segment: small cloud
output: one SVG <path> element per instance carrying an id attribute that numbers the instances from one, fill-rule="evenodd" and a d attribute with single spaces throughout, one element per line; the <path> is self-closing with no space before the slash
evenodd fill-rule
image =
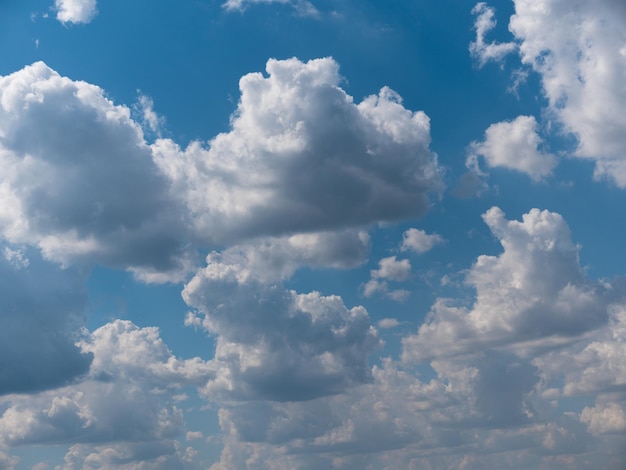
<path id="1" fill-rule="evenodd" d="M 55 7 L 57 12 L 56 19 L 63 23 L 86 24 L 92 21 L 98 13 L 97 8 L 96 0 L 55 0 Z"/>
<path id="2" fill-rule="evenodd" d="M 425 231 L 414 228 L 412 228 L 404 232 L 401 247 L 400 246 L 401 251 L 408 251 L 410 250 L 421 254 L 430 251 L 435 246 L 444 242 L 445 241 L 439 234 L 427 234 Z"/>
<path id="3" fill-rule="evenodd" d="M 482 157 L 489 168 L 501 167 L 525 173 L 534 181 L 538 181 L 550 175 L 558 162 L 556 156 L 542 150 L 543 141 L 537 132 L 538 125 L 534 116 L 519 116 L 513 120 L 500 122 L 491 125 L 485 132 L 485 139 L 481 142 L 474 142 L 470 144 L 468 156 L 466 162 L 466 166 L 477 173 L 481 174 L 478 164 L 478 157 Z"/>
<path id="4" fill-rule="evenodd" d="M 486 2 L 480 2 L 471 10 L 472 14 L 477 16 L 474 25 L 476 32 L 476 40 L 471 42 L 469 47 L 470 53 L 473 58 L 477 59 L 480 67 L 484 66 L 488 61 L 500 61 L 507 55 L 517 50 L 517 46 L 514 42 L 502 43 L 493 42 L 485 43 L 485 35 L 496 26 L 495 13 L 495 9 L 487 6 Z"/>
<path id="5" fill-rule="evenodd" d="M 188 441 L 196 440 L 200 440 L 204 439 L 204 436 L 202 432 L 198 431 L 191 431 L 186 433 L 186 435 L 185 439 Z"/>
<path id="6" fill-rule="evenodd" d="M 410 263 L 408 259 L 401 260 L 397 260 L 395 255 L 391 257 L 385 258 L 379 261 L 379 269 L 371 271 L 372 279 L 387 279 L 395 281 L 405 281 L 408 277 L 410 275 L 411 267 Z"/>
<path id="7" fill-rule="evenodd" d="M 3 256 L 14 268 L 19 269 L 23 269 L 29 267 L 29 260 L 21 249 L 15 250 L 5 247 L 3 251 Z"/>
<path id="8" fill-rule="evenodd" d="M 399 326 L 401 324 L 400 323 L 397 319 L 393 318 L 385 318 L 380 320 L 377 324 L 378 328 L 383 329 L 391 329 Z"/>
<path id="9" fill-rule="evenodd" d="M 298 16 L 319 17 L 319 12 L 312 3 L 306 0 L 228 0 L 221 6 L 228 11 L 238 11 L 243 12 L 249 5 L 256 4 L 287 4 L 292 6 Z"/>

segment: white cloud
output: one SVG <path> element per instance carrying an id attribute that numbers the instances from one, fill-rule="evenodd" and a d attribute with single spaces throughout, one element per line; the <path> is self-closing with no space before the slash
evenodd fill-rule
<path id="1" fill-rule="evenodd" d="M 91 468 L 86 464 L 111 468 L 147 468 L 140 466 L 152 460 L 162 468 L 173 468 L 171 463 L 179 460 L 173 439 L 185 433 L 182 412 L 175 404 L 175 393 L 183 387 L 203 384 L 214 375 L 209 364 L 197 358 L 182 360 L 174 357 L 162 340 L 157 328 L 140 328 L 128 321 L 117 320 L 98 329 L 80 343 L 82 351 L 93 355 L 93 362 L 88 374 L 80 381 L 57 389 L 29 395 L 9 395 L 1 400 L 3 412 L 0 418 L 0 443 L 12 446 L 39 444 L 75 444 L 66 455 L 66 468 Z"/>
<path id="2" fill-rule="evenodd" d="M 625 400 L 626 380 L 626 308 L 622 305 L 612 307 L 609 311 L 610 316 L 607 325 L 598 331 L 586 341 L 575 345 L 570 348 L 556 351 L 535 359 L 535 363 L 542 372 L 545 383 L 553 383 L 560 395 L 568 396 L 615 393 L 620 392 Z"/>
<path id="3" fill-rule="evenodd" d="M 352 386 L 370 380 L 367 357 L 379 344 L 376 330 L 370 325 L 369 316 L 363 307 L 347 308 L 339 296 L 323 296 L 316 292 L 301 294 L 288 290 L 279 282 L 266 278 L 264 268 L 257 272 L 257 264 L 243 253 L 233 258 L 228 251 L 224 254 L 212 253 L 207 257 L 207 267 L 199 271 L 185 287 L 182 298 L 200 313 L 188 315 L 187 324 L 201 326 L 217 336 L 215 356 L 211 363 L 217 374 L 203 390 L 209 399 L 230 400 L 244 400 L 265 399 L 281 401 L 297 401 L 339 393 Z"/>
<path id="4" fill-rule="evenodd" d="M 488 167 L 501 167 L 523 172 L 536 181 L 550 175 L 553 169 L 557 164 L 556 156 L 541 150 L 542 140 L 537 133 L 537 122 L 533 116 L 519 116 L 513 120 L 493 124 L 486 130 L 484 140 L 480 142 L 473 142 L 470 146 L 467 162 L 468 167 L 472 168 L 479 172 L 477 158 L 481 155 Z"/>
<path id="5" fill-rule="evenodd" d="M 227 0 L 222 6 L 227 10 L 231 11 L 235 10 L 244 11 L 248 6 L 256 4 L 282 4 L 291 5 L 295 10 L 298 15 L 317 17 L 319 12 L 312 3 L 307 0 Z"/>
<path id="6" fill-rule="evenodd" d="M 397 260 L 395 256 L 384 258 L 379 261 L 379 269 L 370 271 L 373 279 L 387 279 L 395 281 L 404 281 L 409 277 L 411 270 L 410 261 L 407 259 Z"/>
<path id="7" fill-rule="evenodd" d="M 489 6 L 484 2 L 478 2 L 471 11 L 476 17 L 474 25 L 476 32 L 476 40 L 470 43 L 469 49 L 472 56 L 477 59 L 481 67 L 490 61 L 500 61 L 507 55 L 517 50 L 517 46 L 514 42 L 504 43 L 493 42 L 489 43 L 485 42 L 485 37 L 487 33 L 494 29 L 496 25 L 495 14 L 495 9 Z"/>
<path id="8" fill-rule="evenodd" d="M 397 260 L 395 256 L 384 258 L 379 261 L 379 269 L 370 271 L 371 278 L 363 287 L 363 295 L 370 297 L 377 293 L 382 293 L 393 300 L 400 302 L 404 301 L 410 296 L 410 292 L 403 289 L 389 290 L 388 280 L 399 282 L 406 281 L 410 275 L 411 271 L 410 261 L 406 259 L 402 260 Z"/>
<path id="9" fill-rule="evenodd" d="M 0 124 L 2 128 L 2 140 L 0 144 L 0 163 L 3 169 L 0 179 L 0 235 L 17 244 L 30 244 L 38 247 L 46 258 L 67 265 L 78 263 L 102 263 L 110 266 L 133 269 L 137 274 L 147 277 L 152 273 L 170 274 L 170 278 L 181 277 L 180 272 L 188 268 L 185 241 L 185 224 L 182 209 L 169 199 L 169 183 L 158 171 L 140 128 L 131 118 L 129 108 L 112 104 L 99 87 L 63 77 L 39 62 L 0 79 Z"/>
<path id="10" fill-rule="evenodd" d="M 595 177 L 608 177 L 622 188 L 626 187 L 626 120 L 623 110 L 626 106 L 626 90 L 623 85 L 626 80 L 626 63 L 623 52 L 626 44 L 626 9 L 623 2 L 614 0 L 604 0 L 593 2 L 578 0 L 515 0 L 515 14 L 511 17 L 509 28 L 519 42 L 519 49 L 523 62 L 539 73 L 550 110 L 564 126 L 565 131 L 574 134 L 578 139 L 577 156 L 594 160 L 596 164 Z"/>
<path id="11" fill-rule="evenodd" d="M 524 215 L 521 222 L 506 220 L 502 211 L 495 207 L 484 213 L 483 218 L 504 249 L 499 256 L 480 255 L 466 277 L 466 283 L 476 289 L 476 300 L 470 309 L 454 305 L 451 299 L 438 299 L 425 322 L 419 329 L 418 334 L 403 339 L 403 359 L 418 361 L 428 358 L 475 352 L 487 348 L 517 344 L 529 347 L 562 343 L 603 325 L 608 319 L 607 309 L 614 296 L 610 287 L 588 280 L 579 264 L 578 247 L 572 242 L 568 226 L 559 214 L 535 209 Z"/>
<path id="12" fill-rule="evenodd" d="M 55 7 L 57 11 L 57 19 L 63 23 L 90 23 L 97 14 L 97 4 L 96 0 L 55 0 Z"/>
<path id="13" fill-rule="evenodd" d="M 420 254 L 430 251 L 435 246 L 444 242 L 444 240 L 439 234 L 428 234 L 424 231 L 419 229 L 411 228 L 403 233 L 403 240 L 400 248 L 402 252 L 410 250 Z"/>
<path id="14" fill-rule="evenodd" d="M 187 207 L 198 237 L 231 242 L 250 235 L 273 235 L 361 226 L 378 221 L 420 216 L 428 209 L 428 193 L 440 189 L 440 171 L 435 157 L 429 150 L 429 118 L 422 112 L 412 112 L 403 107 L 399 96 L 387 88 L 357 104 L 341 89 L 337 63 L 330 58 L 313 60 L 304 63 L 294 58 L 281 61 L 272 59 L 267 62 L 268 78 L 259 73 L 248 74 L 240 80 L 241 98 L 232 120 L 232 131 L 214 137 L 207 150 L 198 142 L 190 144 L 183 152 L 173 141 L 162 139 L 153 145 L 157 163 L 172 182 L 174 192 Z"/>
<path id="15" fill-rule="evenodd" d="M 601 405 L 596 405 L 593 407 L 585 407 L 581 413 L 580 418 L 581 422 L 586 423 L 589 427 L 589 431 L 594 434 L 615 433 L 623 433 L 626 429 L 626 414 L 623 407 L 614 402 Z"/>

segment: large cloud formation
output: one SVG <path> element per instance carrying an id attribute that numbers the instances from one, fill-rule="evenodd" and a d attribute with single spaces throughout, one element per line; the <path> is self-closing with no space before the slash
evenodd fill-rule
<path id="1" fill-rule="evenodd" d="M 403 363 L 385 359 L 371 368 L 371 379 L 335 395 L 288 402 L 271 400 L 231 403 L 220 410 L 220 423 L 225 433 L 225 446 L 220 459 L 211 469 L 358 468 L 471 468 L 501 467 L 505 461 L 507 468 L 620 468 L 626 461 L 622 435 L 626 425 L 626 377 L 623 369 L 625 320 L 621 283 L 594 282 L 585 276 L 566 222 L 559 214 L 533 209 L 519 221 L 506 219 L 501 209 L 493 208 L 482 217 L 504 248 L 499 256 L 480 256 L 467 275 L 467 283 L 477 291 L 472 308 L 453 307 L 450 299 L 438 301 L 417 334 L 403 338 Z"/>
<path id="2" fill-rule="evenodd" d="M 169 184 L 153 162 L 150 147 L 145 143 L 141 129 L 131 118 L 128 107 L 114 105 L 99 87 L 64 77 L 39 62 L 0 79 L 0 163 L 3 169 L 0 179 L 0 234 L 12 243 L 36 245 L 45 257 L 65 265 L 80 263 L 98 263 L 118 267 L 149 271 L 167 272 L 180 269 L 184 241 L 184 219 L 168 195 Z"/>
<path id="3" fill-rule="evenodd" d="M 515 14 L 511 17 L 509 27 L 519 44 L 519 51 L 523 62 L 539 73 L 550 110 L 561 122 L 566 132 L 574 134 L 578 140 L 577 156 L 594 160 L 596 164 L 595 177 L 608 177 L 619 187 L 626 188 L 626 117 L 623 110 L 626 105 L 626 90 L 623 85 L 626 79 L 626 5 L 618 0 L 603 0 L 595 2 L 580 0 L 515 0 Z"/>
<path id="4" fill-rule="evenodd" d="M 26 251 L 4 247 L 4 256 L 0 255 L 0 339 L 0 395 L 11 393 L 29 393 L 64 385 L 87 373 L 92 357 L 74 344 L 81 339 L 82 319 L 87 302 L 87 296 L 82 284 L 84 278 L 74 271 L 58 269 L 54 264 L 43 261 L 33 252 L 30 257 Z"/>
<path id="5" fill-rule="evenodd" d="M 608 306 L 618 298 L 610 286 L 588 280 L 579 264 L 578 247 L 572 242 L 569 228 L 560 214 L 534 209 L 524 215 L 521 221 L 508 221 L 499 208 L 495 207 L 484 213 L 483 218 L 504 249 L 499 256 L 480 256 L 467 275 L 466 282 L 476 290 L 476 300 L 470 309 L 456 305 L 449 299 L 438 299 L 417 335 L 404 338 L 404 359 L 415 361 L 471 352 L 500 345 L 540 346 L 563 342 L 605 324 L 608 319 Z"/>
<path id="6" fill-rule="evenodd" d="M 295 59 L 280 61 L 271 59 L 267 63 L 268 78 L 259 73 L 248 74 L 240 80 L 241 97 L 232 121 L 232 131 L 214 137 L 208 149 L 195 142 L 183 151 L 171 140 L 159 140 L 153 146 L 157 163 L 171 181 L 175 193 L 186 206 L 198 235 L 222 242 L 252 235 L 269 235 L 342 228 L 423 215 L 429 206 L 427 194 L 440 188 L 440 170 L 430 149 L 429 119 L 424 113 L 407 110 L 396 93 L 387 88 L 357 104 L 339 85 L 341 79 L 336 61 L 329 58 L 313 60 L 305 63 Z"/>
<path id="7" fill-rule="evenodd" d="M 267 65 L 268 79 L 256 73 L 243 76 L 240 85 L 242 96 L 228 133 L 219 134 L 207 148 L 195 141 L 183 151 L 172 140 L 162 139 L 149 146 L 127 107 L 113 104 L 99 87 L 63 77 L 40 62 L 0 79 L 0 162 L 4 169 L 0 179 L 0 234 L 12 243 L 36 245 L 47 258 L 65 265 L 97 263 L 130 270 L 147 281 L 180 280 L 192 269 L 194 248 L 251 237 L 364 226 L 375 222 L 422 215 L 429 208 L 428 193 L 440 189 L 440 170 L 430 149 L 429 121 L 425 113 L 406 110 L 397 94 L 386 88 L 357 105 L 340 87 L 337 62 L 327 58 L 305 63 L 292 59 L 284 61 L 270 60 Z"/>
<path id="8" fill-rule="evenodd" d="M 79 344 L 80 350 L 94 359 L 91 368 L 82 381 L 52 390 L 35 394 L 10 396 L 0 400 L 0 447 L 63 443 L 74 444 L 66 456 L 66 468 L 91 468 L 101 466 L 113 468 L 134 464 L 130 468 L 142 468 L 153 460 L 154 468 L 181 468 L 185 450 L 176 449 L 174 439 L 184 434 L 183 412 L 176 404 L 175 395 L 183 387 L 203 385 L 214 374 L 206 362 L 198 358 L 183 360 L 174 357 L 161 338 L 157 328 L 140 328 L 128 321 L 115 320 L 86 335 Z"/>
<path id="9" fill-rule="evenodd" d="M 215 356 L 211 363 L 215 370 L 215 377 L 209 381 L 203 391 L 209 399 L 224 401 L 258 400 L 299 401 L 340 393 L 350 387 L 370 380 L 370 373 L 367 363 L 368 355 L 380 345 L 376 330 L 371 326 L 368 313 L 363 307 L 347 308 L 339 296 L 323 296 L 316 292 L 301 294 L 285 288 L 280 281 L 285 269 L 267 270 L 267 263 L 258 263 L 254 251 L 233 248 L 221 253 L 212 253 L 207 258 L 207 267 L 199 271 L 183 290 L 183 299 L 198 312 L 190 313 L 186 324 L 198 326 L 217 336 Z"/>

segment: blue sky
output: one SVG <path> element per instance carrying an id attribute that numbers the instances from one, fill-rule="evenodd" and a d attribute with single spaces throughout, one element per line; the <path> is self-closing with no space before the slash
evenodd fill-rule
<path id="1" fill-rule="evenodd" d="M 339 0 L 206 0 L 173 3 L 143 0 L 27 0 L 0 3 L 0 469 L 207 469 L 211 470 L 493 468 L 623 468 L 626 464 L 626 253 L 623 249 L 626 195 L 626 8 L 620 0 L 517 0 L 496 2 Z"/>

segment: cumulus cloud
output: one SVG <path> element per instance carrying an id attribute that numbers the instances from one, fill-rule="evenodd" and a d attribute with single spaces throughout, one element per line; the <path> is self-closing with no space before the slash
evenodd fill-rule
<path id="1" fill-rule="evenodd" d="M 317 397 L 339 393 L 356 384 L 367 382 L 370 378 L 367 357 L 379 344 L 376 330 L 371 326 L 367 312 L 363 307 L 347 308 L 339 296 L 323 296 L 316 292 L 300 294 L 266 278 L 264 270 L 257 271 L 255 261 L 240 253 L 233 257 L 228 253 L 211 253 L 207 259 L 207 267 L 199 271 L 183 290 L 183 299 L 198 312 L 187 317 L 187 324 L 202 327 L 217 336 L 215 355 L 211 363 L 217 374 L 204 389 L 206 396 L 213 399 L 230 400 L 246 400 L 265 399 L 281 401 L 308 400 Z"/>
<path id="2" fill-rule="evenodd" d="M 490 61 L 500 61 L 507 55 L 516 51 L 517 45 L 512 42 L 506 43 L 486 42 L 485 36 L 496 27 L 495 13 L 495 9 L 489 6 L 484 2 L 478 2 L 470 12 L 477 17 L 473 26 L 476 31 L 476 40 L 471 42 L 469 49 L 472 56 L 478 60 L 480 68 Z"/>
<path id="3" fill-rule="evenodd" d="M 82 336 L 83 317 L 87 303 L 87 295 L 82 285 L 83 277 L 70 270 L 61 270 L 53 264 L 41 260 L 37 253 L 26 254 L 23 250 L 5 247 L 5 258 L 0 257 L 0 360 L 0 395 L 19 392 L 34 392 L 63 385 L 76 379 L 88 371 L 92 359 L 90 354 L 82 351 L 75 344 Z"/>
<path id="4" fill-rule="evenodd" d="M 500 242 L 504 250 L 499 256 L 479 256 L 466 277 L 467 284 L 476 289 L 476 300 L 471 308 L 456 305 L 449 299 L 438 299 L 417 334 L 403 339 L 403 359 L 419 361 L 429 358 L 479 351 L 484 348 L 515 344 L 538 345 L 563 342 L 606 324 L 609 305 L 615 299 L 610 287 L 587 279 L 579 263 L 578 248 L 572 241 L 568 226 L 560 214 L 534 209 L 524 215 L 521 221 L 508 221 L 499 208 L 493 207 L 483 215 L 483 219 Z"/>
<path id="5" fill-rule="evenodd" d="M 366 297 L 370 297 L 377 293 L 383 293 L 392 299 L 398 301 L 405 301 L 411 293 L 409 291 L 401 289 L 389 290 L 388 281 L 394 281 L 399 282 L 406 281 L 410 275 L 411 271 L 410 261 L 407 259 L 397 260 L 395 256 L 384 258 L 379 261 L 379 269 L 369 271 L 371 278 L 363 287 L 363 293 Z"/>
<path id="6" fill-rule="evenodd" d="M 555 351 L 535 359 L 535 363 L 542 372 L 543 379 L 558 396 L 568 396 L 598 394 L 619 393 L 625 401 L 626 399 L 626 310 L 623 305 L 616 305 L 609 310 L 609 321 L 606 326 L 599 330 L 585 341 L 574 345 L 570 348 Z"/>
<path id="7" fill-rule="evenodd" d="M 444 242 L 444 240 L 439 234 L 428 234 L 424 231 L 419 229 L 411 228 L 403 233 L 403 240 L 399 250 L 404 251 L 413 251 L 420 254 L 430 251 L 435 246 Z"/>
<path id="8" fill-rule="evenodd" d="M 519 50 L 523 63 L 528 65 L 540 75 L 550 111 L 562 124 L 565 131 L 574 134 L 578 140 L 577 156 L 594 160 L 596 164 L 595 177 L 606 177 L 622 188 L 626 187 L 626 135 L 623 131 L 626 126 L 626 116 L 622 111 L 626 105 L 626 91 L 622 85 L 626 80 L 626 9 L 622 1 L 604 0 L 592 3 L 579 0 L 515 0 L 515 13 L 510 20 L 509 28 L 519 43 Z"/>
<path id="9" fill-rule="evenodd" d="M 319 12 L 312 3 L 306 0 L 228 0 L 222 5 L 227 11 L 232 11 L 236 10 L 240 11 L 244 11 L 248 6 L 256 4 L 280 4 L 291 5 L 295 10 L 298 15 L 315 17 L 319 15 Z"/>
<path id="10" fill-rule="evenodd" d="M 429 120 L 425 113 L 407 110 L 396 93 L 387 88 L 357 104 L 339 85 L 338 65 L 333 59 L 325 58 L 303 63 L 296 59 L 267 61 L 268 78 L 259 73 L 248 74 L 240 80 L 241 99 L 232 120 L 231 131 L 214 137 L 207 149 L 196 141 L 182 151 L 173 141 L 161 139 L 152 146 L 157 163 L 171 181 L 174 193 L 187 207 L 198 237 L 208 237 L 222 242 L 252 235 L 273 235 L 361 226 L 377 221 L 414 217 L 424 214 L 428 207 L 428 193 L 440 189 L 440 170 L 430 149 Z"/>
<path id="11" fill-rule="evenodd" d="M 97 4 L 96 0 L 55 0 L 55 7 L 57 11 L 57 19 L 63 23 L 72 23 L 76 24 L 83 23 L 90 23 L 97 14 Z"/>
<path id="12" fill-rule="evenodd" d="M 591 407 L 585 407 L 581 413 L 580 417 L 581 421 L 587 424 L 591 433 L 595 434 L 614 433 L 623 433 L 626 429 L 626 414 L 623 407 L 615 403 L 607 403 L 609 404 L 598 405 Z"/>
<path id="13" fill-rule="evenodd" d="M 491 125 L 485 132 L 485 139 L 481 142 L 473 142 L 470 146 L 467 161 L 467 166 L 479 173 L 477 158 L 482 156 L 488 167 L 501 167 L 523 172 L 536 181 L 540 180 L 549 175 L 557 164 L 557 160 L 555 156 L 540 149 L 543 142 L 537 131 L 537 122 L 533 116 L 519 116 L 513 120 L 501 122 Z"/>
<path id="14" fill-rule="evenodd" d="M 370 248 L 370 238 L 367 232 L 358 230 L 338 230 L 340 231 L 308 233 L 279 237 L 261 237 L 226 249 L 220 254 L 221 260 L 227 260 L 231 264 L 241 264 L 258 279 L 263 282 L 273 282 L 290 278 L 300 267 L 345 269 L 357 267 L 366 261 Z"/>
<path id="15" fill-rule="evenodd" d="M 92 367 L 82 381 L 53 390 L 29 395 L 11 395 L 2 400 L 3 413 L 0 419 L 0 443 L 11 446 L 60 443 L 77 444 L 68 451 L 65 468 L 85 468 L 86 463 L 102 462 L 106 468 L 123 468 L 124 463 L 150 461 L 171 463 L 175 457 L 173 438 L 184 432 L 182 412 L 175 404 L 174 393 L 182 387 L 203 384 L 214 374 L 207 363 L 198 358 L 184 360 L 175 358 L 161 339 L 157 327 L 140 328 L 128 321 L 117 320 L 99 328 L 80 342 L 81 350 L 93 357 Z M 172 468 L 163 463 L 159 468 Z"/>
<path id="16" fill-rule="evenodd" d="M 99 87 L 63 77 L 40 62 L 0 79 L 0 160 L 3 170 L 0 180 L 0 235 L 13 243 L 36 245 L 46 258 L 67 265 L 79 263 L 98 263 L 135 270 L 139 274 L 178 272 L 186 268 L 184 219 L 178 207 L 169 198 L 168 180 L 162 176 L 152 160 L 151 150 L 145 142 L 141 129 L 131 118 L 129 108 L 114 105 Z"/>

